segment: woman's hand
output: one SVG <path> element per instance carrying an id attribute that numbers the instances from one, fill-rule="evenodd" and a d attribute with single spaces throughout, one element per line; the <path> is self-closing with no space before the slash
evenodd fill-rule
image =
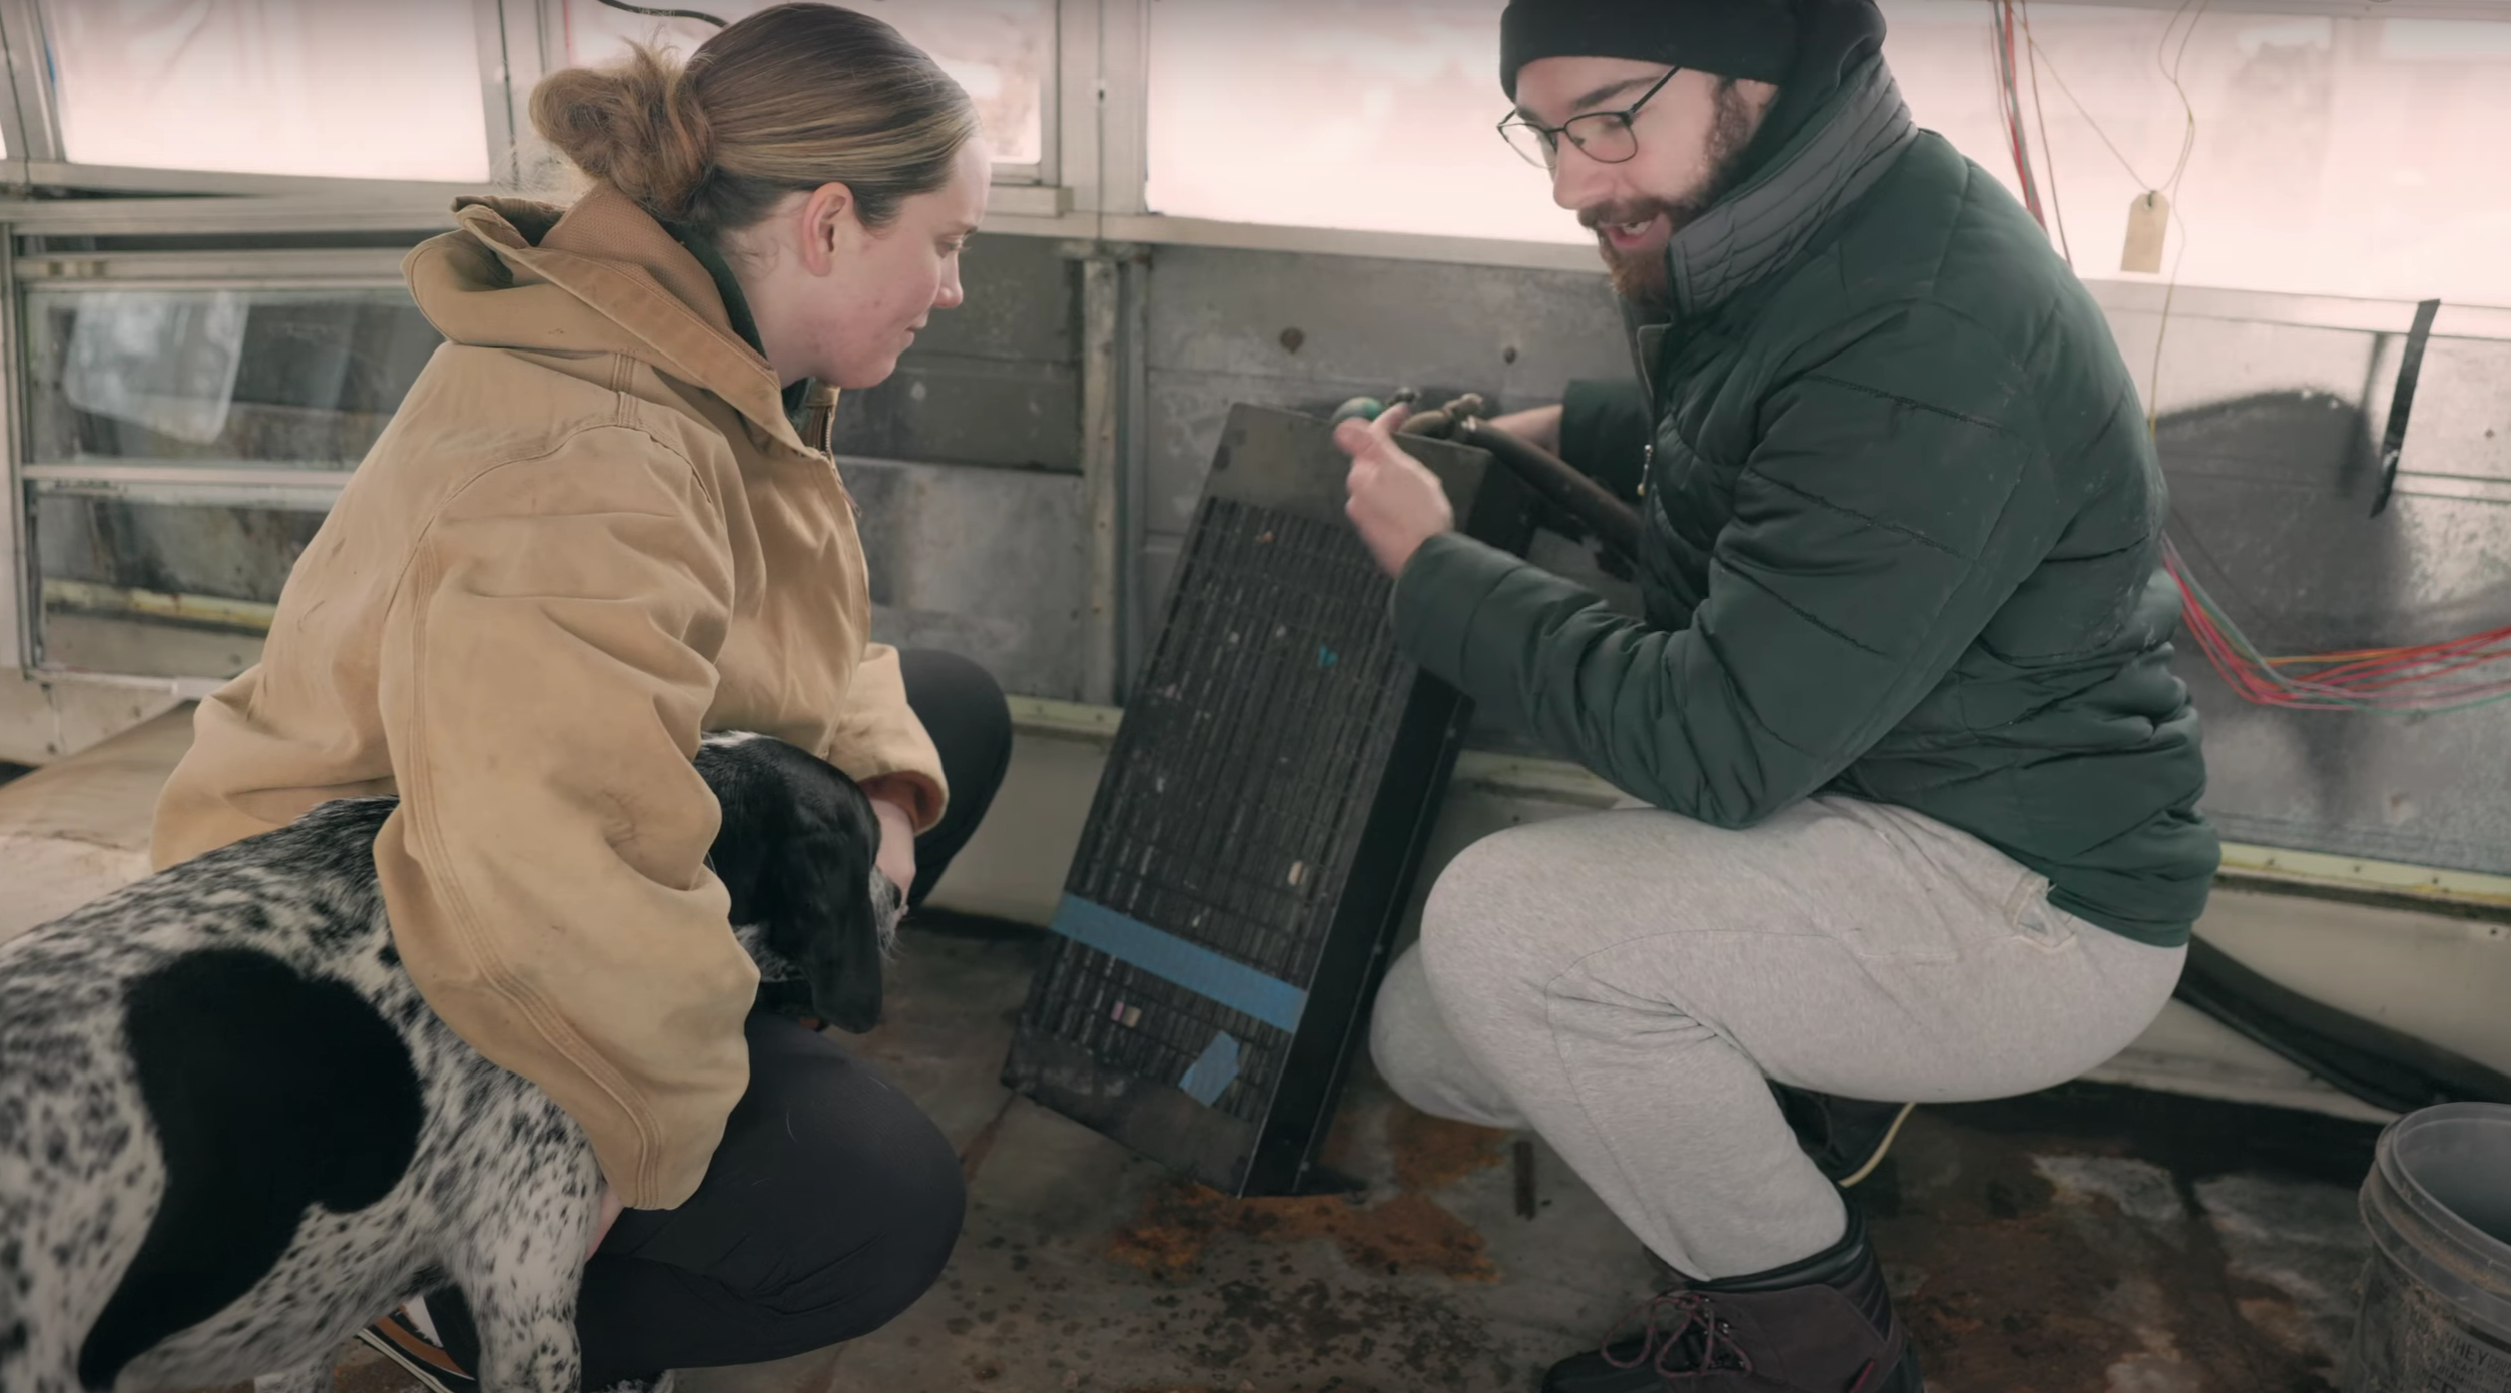
<path id="1" fill-rule="evenodd" d="M 1397 576 L 1427 538 L 1454 529 L 1452 508 L 1440 482 L 1430 470 L 1395 444 L 1393 434 L 1410 412 L 1404 406 L 1386 408 L 1374 421 L 1345 420 L 1335 429 L 1335 441 L 1353 460 L 1347 480 L 1347 513 L 1379 566 L 1390 576 Z"/>
<path id="2" fill-rule="evenodd" d="M 623 1204 L 614 1189 L 605 1181 L 601 1191 L 597 1221 L 586 1255 L 588 1262 L 598 1250 L 623 1210 Z"/>
<path id="3" fill-rule="evenodd" d="M 898 888 L 902 896 L 913 884 L 916 872 L 914 844 L 914 816 L 907 807 L 886 797 L 872 796 L 870 802 L 879 824 L 881 836 L 875 864 Z"/>

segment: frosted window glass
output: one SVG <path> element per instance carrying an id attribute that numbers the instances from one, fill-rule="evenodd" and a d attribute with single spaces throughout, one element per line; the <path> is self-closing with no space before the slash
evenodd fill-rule
<path id="1" fill-rule="evenodd" d="M 2490 177 L 2511 124 L 2511 24 L 2208 13 L 2199 20 L 2181 72 L 2199 118 L 2198 142 L 2177 194 L 2182 221 L 2168 242 L 2184 283 L 2308 293 L 2511 303 L 2511 181 Z M 1551 206 L 1546 179 L 1509 152 L 1491 129 L 1507 107 L 1497 82 L 1497 0 L 1166 0 L 1151 9 L 1148 198 L 1158 213 L 1232 221 L 1562 242 L 1589 241 L 1571 216 Z M 2040 91 L 2056 172 L 2039 156 L 2044 194 L 2054 181 L 2078 271 L 2089 278 L 2136 279 L 2119 271 L 2130 200 L 2169 175 L 2182 140 L 2183 110 L 2154 61 L 2171 9 L 2043 3 L 2031 9 L 2044 60 Z M 2012 188 L 2017 180 L 1995 101 L 1987 7 L 1976 0 L 1887 0 L 1887 55 L 1918 117 Z M 2061 77 L 2091 116 L 2087 121 L 2056 85 Z M 2105 134 L 2140 176 L 2133 179 L 2102 141 Z"/>
<path id="2" fill-rule="evenodd" d="M 1493 129 L 1509 106 L 1498 84 L 1498 0 L 1426 0 L 1408 5 L 1347 0 L 1169 0 L 1151 9 L 1148 103 L 1148 204 L 1156 212 L 1204 219 L 1589 244 L 1593 236 L 1551 202 L 1547 178 L 1511 151 Z"/>
<path id="3" fill-rule="evenodd" d="M 488 153 L 473 0 L 43 0 L 66 156 L 75 163 L 196 171 L 473 182 L 488 178 Z"/>
<path id="4" fill-rule="evenodd" d="M 848 7 L 888 22 L 929 55 L 968 91 L 978 110 L 993 157 L 1001 165 L 1036 165 L 1044 144 L 1043 95 L 1055 58 L 1055 0 L 857 0 Z M 629 42 L 656 44 L 686 54 L 716 31 L 696 21 L 661 19 L 622 11 L 591 0 L 562 0 L 565 64 L 579 66 L 601 65 L 622 55 Z M 646 8 L 691 8 L 734 21 L 769 7 L 780 0 L 652 0 Z"/>
<path id="5" fill-rule="evenodd" d="M 2492 176 L 2511 128 L 2511 24 L 2285 17 L 2213 12 L 2200 20 L 2180 75 L 2198 115 L 2198 139 L 2180 188 L 2163 270 L 2178 256 L 2182 283 L 2303 293 L 2511 305 L 2511 182 Z M 2154 61 L 2170 11 L 2039 3 L 2031 14 L 2042 52 L 2041 105 L 2055 155 L 2056 189 L 2078 272 L 2089 278 L 2161 280 L 2119 271 L 2129 205 L 2147 183 L 2167 178 L 2182 143 L 2184 111 Z M 2016 178 L 1996 107 L 1983 5 L 1970 0 L 1886 3 L 1895 27 L 1886 48 L 1921 123 L 1940 131 L 2011 188 Z M 2024 99 L 2046 203 L 2050 180 L 2026 86 Z M 2057 85 L 2060 78 L 2090 114 L 2089 122 Z"/>

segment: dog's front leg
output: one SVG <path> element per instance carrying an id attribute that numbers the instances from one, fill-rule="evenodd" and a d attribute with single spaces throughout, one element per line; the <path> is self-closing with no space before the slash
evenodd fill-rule
<path id="1" fill-rule="evenodd" d="M 283 1372 L 256 1377 L 253 1384 L 254 1393 L 327 1393 L 333 1386 L 331 1361 L 326 1357 Z"/>
<path id="2" fill-rule="evenodd" d="M 491 1393 L 577 1393 L 581 1363 L 575 1320 L 583 1263 L 581 1251 L 569 1251 L 573 1241 L 551 1232 L 528 1238 L 512 1234 L 463 1287 L 477 1327 L 481 1348 L 481 1385 Z"/>
<path id="3" fill-rule="evenodd" d="M 577 1141 L 571 1146 L 533 1146 L 490 1216 L 476 1226 L 460 1283 L 470 1301 L 481 1344 L 482 1385 L 490 1393 L 577 1393 L 581 1361 L 575 1325 L 579 1287 L 597 1213 L 600 1174 L 589 1149 Z"/>
<path id="4" fill-rule="evenodd" d="M 577 1304 L 585 1258 L 583 1248 L 591 1227 L 588 1205 L 566 1204 L 543 1211 L 487 1241 L 488 1250 L 475 1278 L 463 1286 L 470 1297 L 481 1343 L 482 1385 L 492 1393 L 578 1393 L 582 1357 L 576 1331 Z"/>

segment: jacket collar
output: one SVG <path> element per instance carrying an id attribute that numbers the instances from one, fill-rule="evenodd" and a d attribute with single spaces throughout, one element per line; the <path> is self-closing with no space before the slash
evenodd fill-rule
<path id="1" fill-rule="evenodd" d="M 764 358 L 763 340 L 745 293 L 727 259 L 710 237 L 692 228 L 663 223 L 667 233 L 697 260 L 708 274 L 722 302 L 729 328 L 746 344 Z M 779 401 L 788 420 L 802 411 L 816 383 L 806 377 L 783 386 Z"/>
<path id="2" fill-rule="evenodd" d="M 1873 187 L 1916 136 L 1915 123 L 1885 62 L 1877 55 L 1846 76 L 1839 89 L 1757 173 L 1671 240 L 1666 252 L 1678 319 L 1712 311 L 1742 290 L 1789 265 L 1833 218 Z"/>
<path id="3" fill-rule="evenodd" d="M 565 292 L 615 327 L 627 351 L 719 397 L 771 439 L 796 450 L 805 450 L 784 409 L 782 387 L 765 358 L 736 332 L 713 275 L 660 224 L 621 193 L 599 185 L 565 210 L 525 200 L 485 197 L 459 199 L 455 204 L 456 238 L 468 237 L 503 263 L 509 284 L 544 283 Z M 519 342 L 541 336 L 526 326 L 515 325 L 497 338 Z M 449 330 L 458 341 L 479 341 Z"/>

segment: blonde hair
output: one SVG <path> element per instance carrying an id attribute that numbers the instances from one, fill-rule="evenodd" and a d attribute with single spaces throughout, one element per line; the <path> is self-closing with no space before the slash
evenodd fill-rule
<path id="1" fill-rule="evenodd" d="M 966 92 L 929 57 L 880 20 L 828 4 L 795 3 L 772 7 L 728 26 L 702 44 L 684 65 L 642 44 L 613 66 L 562 70 L 543 79 L 531 95 L 532 124 L 556 151 L 592 179 L 610 185 L 658 219 L 714 234 L 753 227 L 786 194 L 837 182 L 851 189 L 858 220 L 875 229 L 893 219 L 907 198 L 946 186 L 959 153 L 977 133 L 976 112 Z"/>

